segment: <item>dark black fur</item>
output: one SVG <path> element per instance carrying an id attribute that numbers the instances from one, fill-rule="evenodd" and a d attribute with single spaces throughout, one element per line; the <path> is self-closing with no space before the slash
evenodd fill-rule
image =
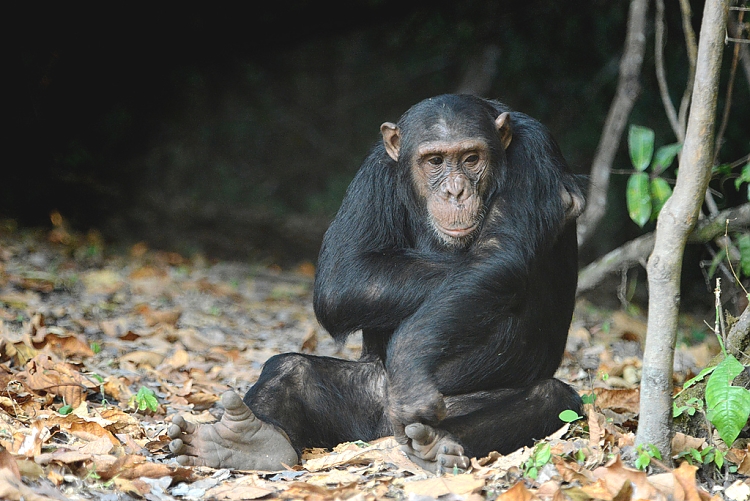
<path id="1" fill-rule="evenodd" d="M 482 455 L 494 449 L 505 454 L 561 427 L 558 413 L 566 409 L 580 410 L 580 399 L 572 388 L 553 378 L 563 354 L 574 303 L 577 275 L 576 223 L 567 221 L 561 191 L 581 195 L 554 139 L 541 123 L 500 103 L 468 96 L 445 95 L 421 102 L 408 111 L 398 123 L 403 134 L 400 162 L 392 161 L 380 143 L 371 151 L 349 188 L 339 212 L 325 236 L 318 263 L 314 302 L 317 319 L 338 341 L 361 328 L 364 348 L 360 363 L 295 354 L 277 356 L 268 361 L 258 382 L 244 399 L 259 417 L 276 424 L 287 432 L 295 447 L 332 446 L 342 441 L 377 438 L 414 421 L 425 422 L 450 433 L 464 447 L 467 455 Z M 415 194 L 409 171 L 410 151 L 439 116 L 490 142 L 494 183 L 487 196 L 488 215 L 474 240 L 466 249 L 448 248 L 436 237 Z M 495 117 L 510 110 L 513 137 L 507 152 L 503 152 L 494 124 Z"/>

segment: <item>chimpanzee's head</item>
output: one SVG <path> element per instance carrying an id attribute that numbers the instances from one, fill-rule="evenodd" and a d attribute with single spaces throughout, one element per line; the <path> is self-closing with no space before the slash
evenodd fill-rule
<path id="1" fill-rule="evenodd" d="M 462 247 L 470 243 L 481 225 L 499 168 L 505 160 L 505 150 L 511 142 L 512 134 L 509 112 L 499 114 L 483 100 L 470 96 L 445 95 L 422 101 L 406 112 L 396 125 L 389 122 L 382 124 L 381 131 L 387 154 L 399 163 L 400 167 L 409 171 L 414 190 L 428 215 L 430 223 L 441 241 L 449 245 Z"/>

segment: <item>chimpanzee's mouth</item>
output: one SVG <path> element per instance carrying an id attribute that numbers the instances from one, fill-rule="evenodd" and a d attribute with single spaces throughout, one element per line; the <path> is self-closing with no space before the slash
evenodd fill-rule
<path id="1" fill-rule="evenodd" d="M 449 229 L 439 225 L 439 230 L 449 236 L 455 238 L 460 238 L 465 237 L 473 233 L 477 227 L 476 223 L 470 226 L 462 228 L 457 228 Z"/>

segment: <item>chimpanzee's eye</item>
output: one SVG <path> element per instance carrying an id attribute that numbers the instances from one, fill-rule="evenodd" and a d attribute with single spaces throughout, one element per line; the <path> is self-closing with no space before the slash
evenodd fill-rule
<path id="1" fill-rule="evenodd" d="M 428 162 L 431 164 L 435 166 L 440 166 L 443 162 L 443 157 L 439 156 L 434 156 L 430 158 L 429 157 Z"/>
<path id="2" fill-rule="evenodd" d="M 467 157 L 464 161 L 465 163 L 472 164 L 478 162 L 479 158 L 480 157 L 476 154 L 471 154 L 471 155 Z"/>

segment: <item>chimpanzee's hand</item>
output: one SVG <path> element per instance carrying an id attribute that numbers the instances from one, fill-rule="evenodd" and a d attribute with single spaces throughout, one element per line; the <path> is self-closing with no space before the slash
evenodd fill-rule
<path id="1" fill-rule="evenodd" d="M 470 459 L 464 455 L 464 451 L 462 446 L 446 432 L 421 423 L 413 423 L 406 426 L 404 430 L 408 442 L 401 447 L 411 460 L 426 470 L 439 474 L 450 472 L 455 468 L 466 470 L 470 465 Z"/>
<path id="2" fill-rule="evenodd" d="M 430 384 L 413 384 L 410 388 L 390 383 L 389 388 L 389 415 L 394 428 L 396 439 L 402 443 L 406 441 L 403 430 L 406 425 L 413 423 L 426 423 L 432 425 L 436 425 L 445 418 L 447 411 L 442 394 Z"/>
<path id="3" fill-rule="evenodd" d="M 388 396 L 389 405 L 388 410 L 394 433 L 394 437 L 401 445 L 408 446 L 411 439 L 406 435 L 405 427 L 413 423 L 424 423 L 435 426 L 445 418 L 447 411 L 442 394 L 431 384 L 427 381 L 416 382 L 412 381 L 411 384 L 400 384 L 399 378 L 389 377 Z"/>

